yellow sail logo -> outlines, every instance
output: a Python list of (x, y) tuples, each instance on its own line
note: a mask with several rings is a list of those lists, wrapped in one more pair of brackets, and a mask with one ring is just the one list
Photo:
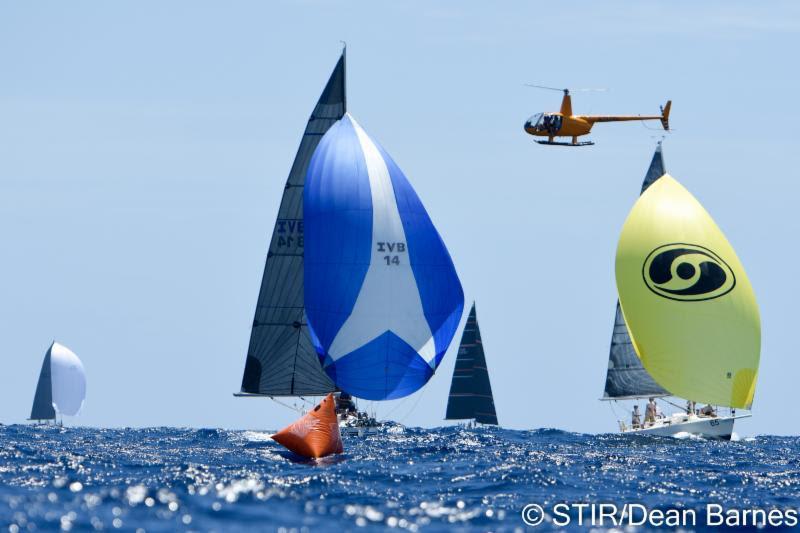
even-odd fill
[(736, 286), (736, 279), (732, 269), (722, 258), (710, 249), (697, 245), (685, 243), (673, 243), (658, 247), (648, 254), (642, 269), (642, 275), (645, 283), (650, 290), (661, 297), (681, 301), (702, 301), (717, 298), (730, 292)]

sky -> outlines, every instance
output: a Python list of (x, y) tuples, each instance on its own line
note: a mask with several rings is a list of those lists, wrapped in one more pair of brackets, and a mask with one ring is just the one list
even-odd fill
[[(54, 338), (76, 352), (86, 367), (89, 393), (82, 413), (67, 424), (98, 426), (173, 426), (278, 429), (298, 413), (267, 399), (233, 398), (239, 388), (265, 255), (284, 184), (306, 121), (346, 41), (348, 45), (348, 107), (366, 131), (392, 155), (418, 192), (451, 253), (469, 302), (476, 302), (500, 424), (517, 429), (548, 427), (588, 433), (616, 431), (616, 417), (602, 396), (615, 306), (614, 256), (620, 229), (636, 198), (660, 133), (655, 123), (598, 124), (590, 137), (597, 145), (578, 149), (539, 146), (521, 129), (528, 115), (559, 108), (560, 94), (525, 87), (526, 82), (559, 87), (603, 87), (609, 91), (574, 93), (575, 113), (654, 113), (671, 98), (673, 132), (663, 141), (666, 169), (698, 198), (732, 242), (750, 278), (760, 306), (763, 338), (760, 372), (752, 418), (736, 423), (739, 435), (800, 433), (793, 405), (800, 360), (797, 356), (798, 236), (796, 153), (800, 78), (790, 53), (800, 47), (800, 5), (794, 2), (693, 1), (657, 2), (508, 2), (499, 7), (481, 2), (141, 1), (3, 2), (0, 12), (0, 423), (22, 423), (29, 413), (43, 355)], [(442, 426), (456, 342), (435, 375), (420, 392), (398, 402), (363, 404), (381, 415), (414, 426)]]

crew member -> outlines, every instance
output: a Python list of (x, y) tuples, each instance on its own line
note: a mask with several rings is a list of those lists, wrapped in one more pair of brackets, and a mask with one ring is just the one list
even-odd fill
[(712, 417), (716, 416), (716, 414), (714, 408), (709, 404), (707, 404), (701, 409), (700, 414), (704, 416)]
[(634, 405), (631, 422), (632, 426), (634, 429), (638, 429), (641, 425), (641, 418), (640, 414), (639, 407), (638, 405)]
[(652, 424), (655, 422), (656, 418), (657, 407), (654, 398), (650, 398), (647, 405), (645, 415), (645, 424)]

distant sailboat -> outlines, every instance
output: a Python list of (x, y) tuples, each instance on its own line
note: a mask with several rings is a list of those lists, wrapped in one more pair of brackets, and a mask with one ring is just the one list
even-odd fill
[(41, 369), (31, 412), (29, 420), (42, 421), (56, 420), (57, 415), (73, 416), (78, 414), (84, 403), (86, 392), (86, 381), (84, 368), (81, 361), (71, 350), (54, 341), (45, 355)]
[[(648, 376), (671, 395), (692, 400), (684, 413), (647, 420), (623, 431), (661, 435), (672, 435), (683, 432), (724, 439), (732, 437), (734, 420), (750, 415), (735, 415), (736, 408), (750, 409), (755, 391), (760, 353), (760, 318), (752, 287), (735, 252), (713, 220), (694, 197), (671, 176), (665, 174), (648, 186), (630, 212), (621, 232), (616, 259), (616, 278), (621, 307), (632, 344)], [(730, 416), (718, 416), (716, 405), (732, 409)], [(693, 406), (695, 401), (709, 404), (698, 412)]]
[(485, 355), (476, 313), (476, 308), (474, 302), (463, 332), (454, 369), (448, 401), (445, 419), (450, 420), (467, 420), (471, 422), (490, 425), (498, 425), (496, 413)]

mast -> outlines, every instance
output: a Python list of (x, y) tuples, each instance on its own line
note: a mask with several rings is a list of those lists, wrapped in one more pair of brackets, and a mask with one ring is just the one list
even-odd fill
[(477, 422), (490, 425), (497, 425), (498, 423), (484, 351), (476, 314), (476, 307), (474, 302), (463, 332), (452, 379), (445, 419), (454, 420), (473, 419)]
[[(615, 319), (610, 348), (608, 368), (603, 399), (607, 400), (616, 399), (629, 399), (647, 397), (668, 396), (669, 392), (658, 385), (643, 366), (641, 361), (636, 353), (618, 300), (616, 304)], [(653, 183), (666, 173), (663, 159), (662, 146), (659, 142), (645, 176), (640, 194), (645, 192)]]
[(309, 119), (284, 188), (282, 199), (269, 247), (256, 308), (241, 387), (241, 395), (293, 396), (323, 395), (337, 390), (330, 378), (323, 372), (310, 338), (306, 321), (304, 302), (304, 234), (303, 193), (308, 165), (321, 137), (346, 113), (345, 53), (344, 49)]

